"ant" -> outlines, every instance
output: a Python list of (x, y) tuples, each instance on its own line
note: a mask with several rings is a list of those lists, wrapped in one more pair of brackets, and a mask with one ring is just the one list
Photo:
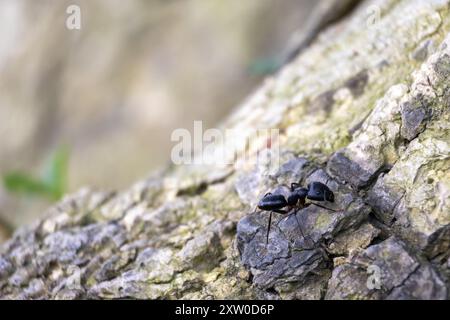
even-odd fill
[[(300, 210), (307, 207), (311, 204), (335, 212), (336, 210), (322, 206), (316, 203), (306, 203), (306, 199), (317, 201), (325, 201), (334, 202), (334, 194), (327, 185), (319, 182), (312, 182), (308, 184), (307, 188), (301, 187), (301, 185), (297, 183), (291, 183), (289, 194), (285, 198), (285, 195), (268, 193), (260, 200), (257, 206), (261, 211), (270, 211), (268, 226), (266, 236), (266, 244), (267, 246), (271, 226), (272, 214), (273, 212), (281, 214), (288, 214), (292, 209), (296, 209), (294, 212), (288, 215), (294, 214), (299, 228), (303, 238), (305, 238), (296, 214)], [(284, 210), (285, 206), (288, 210)]]

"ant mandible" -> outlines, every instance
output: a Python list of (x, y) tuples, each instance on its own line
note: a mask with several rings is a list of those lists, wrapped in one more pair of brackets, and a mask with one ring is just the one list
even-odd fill
[[(322, 206), (316, 203), (306, 203), (306, 199), (317, 201), (325, 201), (334, 202), (334, 194), (327, 185), (319, 182), (312, 182), (308, 184), (307, 188), (301, 187), (301, 185), (297, 183), (291, 183), (290, 191), (286, 199), (285, 195), (268, 193), (260, 200), (257, 206), (260, 210), (270, 212), (266, 236), (266, 244), (267, 246), (271, 226), (272, 214), (273, 212), (281, 214), (288, 214), (292, 209), (296, 210), (290, 214), (294, 214), (299, 228), (303, 238), (305, 238), (296, 214), (300, 210), (307, 207), (311, 204), (335, 212), (336, 210)], [(287, 208), (287, 210), (283, 210), (283, 208)]]

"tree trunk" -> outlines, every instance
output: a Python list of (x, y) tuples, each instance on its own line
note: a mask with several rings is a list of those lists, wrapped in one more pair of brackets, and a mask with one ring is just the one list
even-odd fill
[[(259, 162), (250, 166), (251, 161), (234, 166), (174, 165), (120, 193), (97, 192), (84, 190), (66, 198), (32, 226), (20, 230), (0, 250), (0, 296), (4, 298), (163, 298), (225, 299), (252, 298), (313, 299), (448, 299), (450, 284), (450, 178), (449, 174), (450, 34), (449, 1), (390, 0), (364, 2), (349, 16), (319, 34), (315, 41), (275, 76), (269, 79), (223, 123), (223, 128), (239, 129), (242, 133), (235, 142), (247, 142), (246, 129), (279, 128), (279, 139), (271, 142), (271, 148), (280, 147), (281, 166)], [(267, 212), (254, 212), (254, 206), (264, 194), (282, 184), (298, 182), (306, 186), (311, 180), (325, 183), (334, 191), (335, 203), (322, 203), (336, 212), (312, 205), (289, 216), (274, 214), (268, 244), (266, 245)]]

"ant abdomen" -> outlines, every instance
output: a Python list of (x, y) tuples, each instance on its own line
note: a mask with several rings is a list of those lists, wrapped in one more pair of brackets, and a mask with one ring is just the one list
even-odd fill
[(287, 206), (288, 204), (285, 197), (283, 195), (279, 194), (268, 194), (260, 200), (257, 206), (260, 210), (268, 211), (276, 209), (281, 209)]

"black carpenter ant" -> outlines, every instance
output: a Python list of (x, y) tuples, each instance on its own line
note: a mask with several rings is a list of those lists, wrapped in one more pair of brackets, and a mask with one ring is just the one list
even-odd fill
[(318, 182), (312, 182), (305, 188), (297, 183), (292, 183), (290, 187), (290, 191), (286, 198), (286, 195), (268, 193), (260, 200), (257, 206), (261, 211), (269, 211), (270, 213), (266, 237), (266, 245), (268, 242), (269, 234), (271, 226), (272, 214), (273, 212), (281, 214), (287, 214), (294, 209), (296, 210), (290, 214), (294, 214), (297, 221), (298, 226), (303, 237), (304, 238), (303, 232), (297, 217), (296, 214), (299, 210), (305, 208), (311, 204), (328, 210), (337, 211), (320, 205), (316, 203), (306, 203), (306, 199), (317, 201), (325, 201), (334, 202), (334, 194), (325, 184)]

